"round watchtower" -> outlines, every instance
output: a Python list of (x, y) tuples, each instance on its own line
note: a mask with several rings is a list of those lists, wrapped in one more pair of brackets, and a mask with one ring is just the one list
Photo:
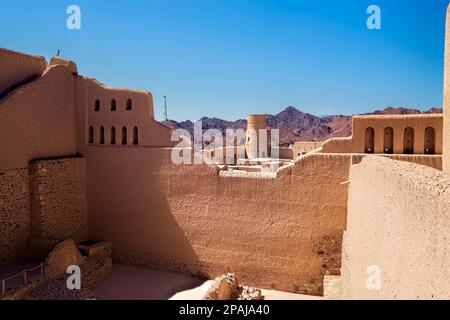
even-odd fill
[[(263, 114), (252, 114), (248, 116), (248, 119), (246, 137), (246, 145), (247, 158), (252, 159), (262, 157), (264, 158), (269, 156), (269, 142), (267, 136), (267, 115)], [(266, 137), (265, 141), (260, 142), (266, 144), (265, 148), (261, 145), (259, 140), (261, 136)], [(261, 148), (261, 154), (259, 153)]]

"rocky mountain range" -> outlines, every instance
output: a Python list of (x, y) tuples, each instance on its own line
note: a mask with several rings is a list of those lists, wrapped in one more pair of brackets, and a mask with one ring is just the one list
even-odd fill
[[(346, 137), (351, 135), (351, 116), (345, 115), (339, 115), (317, 116), (303, 112), (291, 106), (286, 108), (281, 112), (275, 115), (268, 115), (268, 123), (269, 127), (279, 129), (281, 143), (291, 143), (295, 141), (324, 141), (330, 138), (337, 137)], [(231, 121), (215, 118), (204, 117), (200, 119), (203, 125), (203, 130), (207, 130), (212, 128), (219, 129), (224, 135), (227, 128), (245, 130), (247, 126), (247, 121), (243, 119)], [(405, 114), (436, 113), (442, 113), (442, 109), (436, 108), (423, 112), (416, 109), (388, 107), (382, 110), (377, 110), (368, 114), (382, 115)], [(190, 120), (179, 122), (172, 120), (162, 122), (167, 126), (173, 129), (183, 128), (189, 131), (193, 137), (193, 131), (194, 123)]]

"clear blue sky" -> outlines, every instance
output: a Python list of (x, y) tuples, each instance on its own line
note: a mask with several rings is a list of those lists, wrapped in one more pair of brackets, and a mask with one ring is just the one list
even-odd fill
[[(157, 119), (161, 119), (163, 112), (163, 95), (168, 96), (170, 118), (178, 120), (196, 120), (202, 116), (214, 116), (231, 120), (244, 117), (249, 113), (278, 113), (289, 104), (312, 114), (346, 114), (361, 113), (388, 106), (404, 106), (423, 109), (442, 105), (444, 33), (446, 7), (449, 0), (193, 0), (72, 0), (8, 1), (2, 0), (0, 12), (0, 46), (15, 50), (44, 55), (48, 58), (60, 48), (61, 55), (77, 62), (81, 74), (91, 76), (108, 85), (148, 90), (154, 94)], [(82, 13), (82, 28), (79, 32), (66, 29), (66, 7), (71, 4), (80, 5)], [(382, 11), (382, 29), (371, 31), (366, 28), (366, 9), (371, 4), (379, 5)]]

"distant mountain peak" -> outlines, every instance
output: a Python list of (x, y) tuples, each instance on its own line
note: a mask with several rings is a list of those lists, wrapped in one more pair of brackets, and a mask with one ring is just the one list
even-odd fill
[(277, 116), (284, 115), (292, 115), (303, 114), (305, 113), (292, 106), (289, 106), (287, 107), (279, 113), (278, 112)]
[(289, 106), (285, 108), (282, 112), (302, 112), (296, 108), (292, 106)]

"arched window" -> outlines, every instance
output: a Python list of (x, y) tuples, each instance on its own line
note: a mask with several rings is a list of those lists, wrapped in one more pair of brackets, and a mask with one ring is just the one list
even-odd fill
[(95, 102), (95, 104), (94, 111), (99, 112), (100, 110), (101, 104), (100, 100), (97, 99)]
[(105, 131), (103, 126), (101, 126), (100, 129), (100, 144), (105, 144)]
[(122, 145), (127, 145), (127, 127), (123, 127), (122, 130)]
[(116, 111), (117, 105), (116, 101), (117, 100), (113, 99), (111, 101), (111, 111)]
[(388, 127), (384, 129), (384, 150), (383, 152), (387, 154), (392, 154), (393, 152), (393, 146), (394, 136), (393, 129), (392, 127)]
[(131, 111), (132, 110), (133, 104), (132, 99), (128, 99), (127, 102), (126, 109), (127, 111)]
[(111, 127), (111, 145), (115, 145), (116, 143), (116, 131), (115, 127)]
[(138, 145), (139, 143), (138, 128), (135, 126), (133, 130), (133, 145)]
[(366, 127), (365, 136), (365, 153), (374, 153), (374, 129), (371, 127), (367, 128)]
[(94, 142), (94, 129), (91, 125), (89, 128), (89, 133), (88, 142), (89, 144), (93, 144)]
[(426, 154), (435, 154), (435, 129), (432, 127), (427, 127), (425, 130), (424, 153)]
[(413, 154), (414, 152), (414, 129), (411, 127), (407, 127), (404, 131), (404, 154)]

